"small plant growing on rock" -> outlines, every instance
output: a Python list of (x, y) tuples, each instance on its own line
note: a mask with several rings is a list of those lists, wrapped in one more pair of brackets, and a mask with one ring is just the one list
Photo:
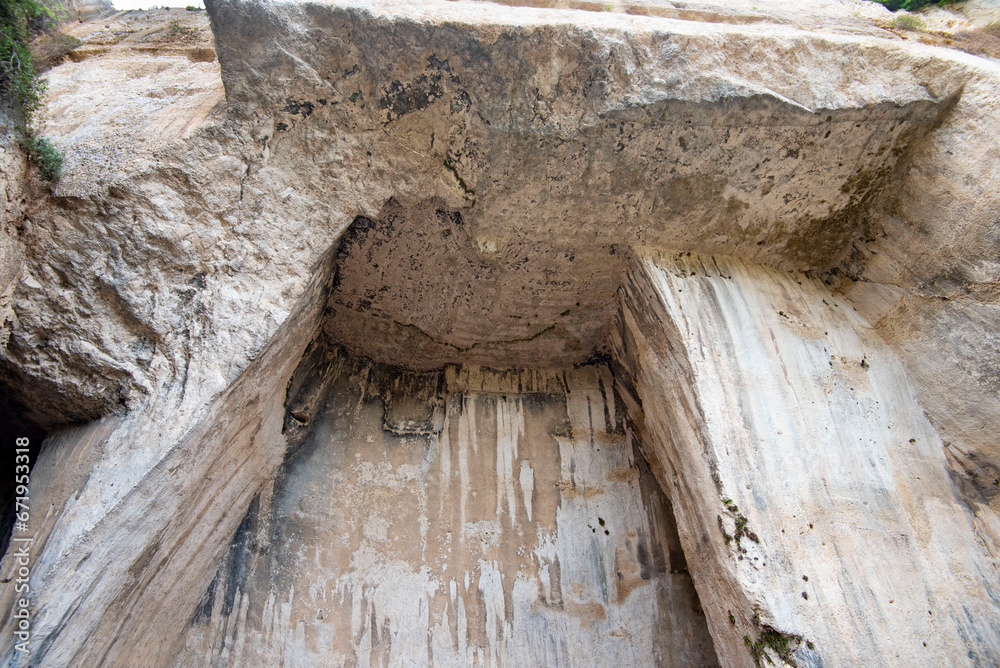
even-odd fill
[(737, 550), (743, 553), (747, 550), (740, 545), (741, 540), (745, 538), (755, 543), (759, 543), (759, 538), (753, 531), (749, 529), (749, 519), (744, 515), (739, 513), (739, 507), (730, 498), (723, 498), (722, 502), (727, 512), (733, 516), (735, 523), (735, 533), (731, 535), (727, 532), (721, 514), (717, 518), (720, 529), (727, 544), (731, 543), (735, 539)]
[[(761, 666), (761, 658), (769, 664), (774, 664), (773, 660), (769, 654), (768, 650), (789, 665), (795, 665), (792, 654), (802, 645), (804, 638), (799, 635), (782, 632), (766, 624), (760, 624), (759, 615), (755, 614), (752, 621), (760, 630), (757, 640), (752, 640), (749, 635), (744, 635), (743, 639), (756, 665)], [(806, 641), (807, 646), (811, 651), (814, 647), (812, 642)]]
[(875, 0), (892, 11), (897, 11), (901, 9), (911, 11), (936, 3), (940, 7), (960, 1), (958, 0)]
[(61, 176), (63, 157), (59, 151), (48, 138), (36, 136), (32, 133), (28, 133), (25, 138), (25, 148), (31, 161), (38, 166), (40, 176), (45, 180), (52, 182), (58, 180)]
[(898, 29), (916, 32), (922, 32), (926, 26), (923, 20), (913, 15), (905, 14), (894, 18), (892, 25)]

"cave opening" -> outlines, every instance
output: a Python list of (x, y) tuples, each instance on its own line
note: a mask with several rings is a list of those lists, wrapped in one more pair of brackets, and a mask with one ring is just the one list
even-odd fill
[(35, 463), (42, 444), (50, 431), (50, 426), (41, 424), (32, 417), (28, 408), (14, 389), (15, 385), (7, 380), (4, 374), (0, 374), (0, 424), (5, 425), (0, 446), (3, 453), (9, 453), (0, 464), (0, 521), (0, 556), (5, 555), (9, 545), (14, 527), (17, 513), (16, 497), (19, 480), (24, 473), (23, 464), (13, 456), (23, 439), (27, 439), (29, 454), (28, 474)]
[[(456, 665), (486, 657), (514, 661), (532, 647), (561, 665), (661, 664), (682, 657), (699, 665), (718, 665), (712, 639), (685, 560), (672, 507), (664, 491), (660, 464), (650, 461), (614, 380), (608, 336), (615, 324), (616, 294), (628, 262), (621, 248), (547, 249), (517, 240), (493, 245), (477, 236), (461, 213), (433, 200), (407, 207), (391, 199), (376, 218), (358, 216), (341, 237), (322, 323), (288, 385), (284, 416), (285, 460), (274, 480), (254, 499), (195, 615), (195, 628), (208, 637), (230, 636), (203, 652), (219, 652), (242, 636), (260, 645), (245, 651), (264, 654), (281, 638), (265, 638), (277, 611), (269, 602), (277, 591), (326, 591), (337, 596), (291, 597), (286, 604), (307, 622), (307, 643), (323, 641), (327, 650), (361, 664), (426, 654), (438, 665)], [(327, 637), (330, 627), (350, 632)]]

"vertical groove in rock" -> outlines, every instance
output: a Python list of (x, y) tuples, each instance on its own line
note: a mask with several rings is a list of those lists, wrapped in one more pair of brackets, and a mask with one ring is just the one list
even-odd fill
[[(316, 406), (301, 434), (302, 444), (237, 535), (219, 572), (177, 665), (368, 665), (533, 665), (716, 665), (715, 655), (694, 590), (678, 553), (671, 511), (607, 392), (612, 378), (605, 367), (583, 367), (541, 372), (462, 367), (440, 384), (441, 372), (402, 375), (394, 368), (335, 355), (338, 362), (319, 368), (306, 359), (292, 385), (307, 388), (305, 402), (290, 397), (288, 416), (303, 402)], [(308, 388), (325, 387), (321, 397)]]
[(642, 257), (622, 292), (619, 328), (614, 344), (616, 366), (628, 379), (621, 393), (631, 397), (674, 504), (687, 559), (705, 605), (721, 663), (748, 666), (765, 651), (775, 658), (783, 647), (808, 664), (820, 655), (824, 663), (877, 665), (942, 663), (959, 654), (980, 663), (997, 654), (998, 616), (995, 566), (978, 545), (976, 518), (956, 497), (947, 472), (942, 443), (915, 400), (901, 364), (849, 304), (814, 280), (800, 280), (731, 259), (649, 253)]

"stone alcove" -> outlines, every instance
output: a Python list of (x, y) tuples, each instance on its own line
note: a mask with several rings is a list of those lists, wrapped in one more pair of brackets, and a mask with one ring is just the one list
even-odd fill
[(543, 659), (553, 665), (717, 665), (714, 647), (684, 557), (670, 503), (644, 453), (612, 376), (609, 337), (615, 323), (615, 292), (625, 273), (626, 248), (603, 249), (600, 267), (570, 271), (573, 262), (597, 262), (592, 253), (555, 252), (525, 244), (487, 249), (475, 242), (460, 212), (433, 201), (407, 208), (390, 199), (376, 220), (358, 216), (340, 240), (322, 324), (288, 386), (284, 414), (285, 462), (254, 500), (196, 614), (181, 665), (404, 665), (526, 665)]

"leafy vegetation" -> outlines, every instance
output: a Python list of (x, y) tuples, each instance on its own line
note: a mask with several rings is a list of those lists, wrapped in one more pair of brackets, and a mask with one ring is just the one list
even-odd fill
[(916, 16), (906, 14), (894, 17), (892, 25), (897, 28), (904, 30), (908, 30), (916, 32), (922, 31), (926, 26), (923, 20)]
[(49, 139), (28, 133), (25, 140), (25, 148), (28, 152), (30, 158), (38, 167), (40, 176), (47, 181), (57, 181), (61, 176), (63, 158), (61, 154)]
[(39, 76), (34, 57), (29, 46), (29, 41), (35, 36), (52, 27), (57, 21), (56, 11), (36, 0), (0, 0), (0, 95), (12, 106), (22, 125), (23, 145), (33, 163), (37, 164), (41, 177), (52, 182), (61, 176), (62, 157), (49, 140), (36, 135), (32, 128), (32, 115), (41, 106), (45, 91), (45, 82)]
[(14, 104), (18, 112), (27, 117), (40, 106), (44, 90), (44, 84), (38, 77), (28, 42), (33, 34), (41, 31), (53, 17), (51, 10), (33, 0), (0, 0), (0, 92)]
[(944, 6), (948, 4), (952, 4), (961, 0), (875, 0), (892, 11), (904, 10), (913, 11), (929, 5), (935, 4), (939, 6)]
[[(779, 658), (787, 665), (795, 665), (793, 654), (802, 644), (803, 638), (799, 635), (782, 632), (766, 624), (760, 624), (759, 615), (755, 614), (752, 620), (759, 630), (758, 640), (752, 640), (748, 634), (743, 636), (744, 643), (748, 649), (754, 661), (756, 666), (762, 666), (761, 659), (765, 660), (769, 664), (773, 665), (774, 661), (769, 654), (768, 650)], [(806, 644), (809, 650), (814, 649), (814, 644), (807, 640)]]
[(34, 39), (31, 45), (31, 49), (36, 70), (41, 73), (61, 63), (66, 55), (82, 44), (82, 41), (72, 36), (57, 30), (49, 30)]

